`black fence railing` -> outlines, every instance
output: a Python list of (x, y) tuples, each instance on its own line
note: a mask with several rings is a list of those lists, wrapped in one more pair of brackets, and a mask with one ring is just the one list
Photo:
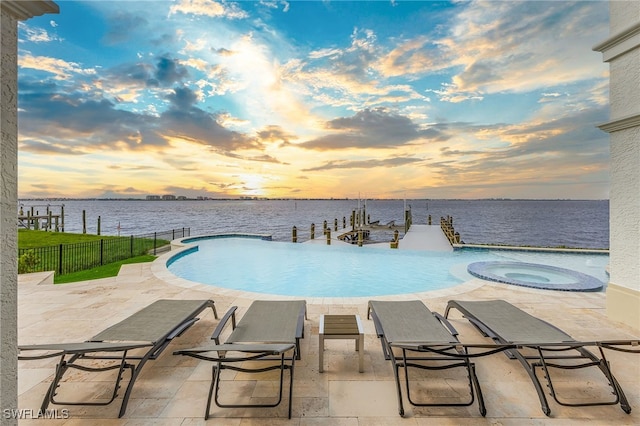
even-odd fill
[(19, 249), (18, 257), (19, 265), (19, 273), (53, 271), (60, 275), (76, 272), (146, 254), (156, 255), (159, 248), (168, 244), (171, 240), (190, 236), (190, 227), (138, 235), (132, 235), (128, 237), (111, 237), (89, 242), (42, 247)]

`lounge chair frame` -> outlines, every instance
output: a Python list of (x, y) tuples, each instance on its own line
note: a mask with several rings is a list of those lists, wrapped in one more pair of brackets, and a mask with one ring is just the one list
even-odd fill
[[(212, 375), (204, 416), (205, 420), (209, 420), (212, 400), (219, 408), (272, 408), (277, 406), (283, 401), (284, 391), (285, 370), (289, 370), (288, 407), (288, 418), (292, 417), (292, 401), (295, 361), (301, 359), (300, 339), (304, 337), (304, 321), (307, 317), (305, 301), (254, 301), (236, 325), (236, 306), (231, 307), (223, 317), (211, 336), (215, 344), (206, 346), (175, 351), (173, 355), (183, 355), (213, 362)], [(224, 369), (248, 373), (258, 373), (275, 370), (280, 370), (278, 395), (275, 402), (259, 404), (240, 404), (224, 403), (220, 401), (220, 376)], [(262, 368), (248, 367), (241, 365), (248, 361), (266, 361), (274, 364)], [(220, 335), (231, 321), (232, 331), (225, 343), (220, 343)], [(269, 328), (269, 324), (273, 321), (288, 325), (287, 330)], [(229, 353), (240, 354), (232, 357)]]
[[(68, 405), (103, 406), (112, 403), (117, 397), (126, 370), (130, 371), (130, 379), (124, 394), (118, 417), (122, 417), (125, 413), (132, 390), (137, 378), (147, 361), (156, 359), (172, 341), (176, 337), (180, 336), (198, 320), (197, 316), (207, 308), (211, 308), (216, 319), (219, 319), (213, 300), (158, 300), (129, 317), (103, 331), (87, 341), (79, 343), (68, 343), (24, 345), (18, 347), (20, 353), (27, 351), (39, 351), (37, 355), (19, 355), (19, 360), (31, 360), (60, 357), (55, 369), (54, 377), (44, 397), (41, 407), (43, 413), (49, 404)], [(113, 391), (107, 401), (63, 401), (55, 399), (65, 373), (70, 369), (96, 373), (118, 369)], [(113, 364), (101, 367), (93, 367), (90, 362), (97, 360), (108, 360), (119, 361)]]
[[(505, 350), (505, 345), (465, 345), (459, 342), (455, 328), (442, 315), (430, 311), (420, 300), (413, 301), (369, 301), (367, 319), (373, 319), (377, 335), (380, 339), (384, 358), (392, 362), (396, 384), (399, 411), (400, 417), (405, 415), (399, 371), (403, 369), (407, 399), (412, 405), (423, 407), (450, 406), (455, 407), (472, 405), (477, 398), (480, 413), (483, 417), (487, 414), (480, 385), (477, 377), (474, 363), (469, 360), (475, 357), (484, 356)], [(464, 368), (467, 372), (469, 392), (469, 400), (456, 403), (438, 403), (417, 401), (411, 396), (410, 377), (410, 368), (429, 370), (439, 370), (457, 368)], [(419, 337), (402, 338), (398, 341), (394, 341), (394, 335), (405, 333), (397, 327), (404, 328), (409, 324), (416, 325), (422, 330)], [(393, 324), (386, 317), (389, 311), (385, 305), (404, 317), (401, 325)], [(483, 348), (483, 352), (479, 353), (468, 352), (470, 347)]]
[[(620, 404), (622, 410), (627, 414), (631, 412), (631, 408), (619, 383), (612, 373), (609, 363), (602, 348), (631, 353), (640, 353), (640, 350), (629, 349), (625, 346), (638, 346), (638, 340), (577, 341), (556, 326), (531, 315), (503, 300), (481, 301), (460, 301), (450, 300), (444, 313), (447, 319), (451, 309), (457, 309), (484, 336), (499, 344), (514, 345), (513, 349), (504, 352), (511, 359), (517, 359), (528, 373), (538, 395), (542, 410), (546, 416), (551, 416), (551, 410), (542, 385), (536, 372), (537, 367), (542, 370), (549, 393), (557, 403), (563, 406), (576, 407)], [(577, 370), (597, 366), (607, 380), (614, 397), (610, 400), (602, 400), (580, 403), (574, 403), (563, 400), (554, 387), (551, 375), (551, 369)], [(487, 310), (508, 315), (512, 325), (522, 325), (522, 335), (517, 338), (503, 335), (497, 330), (496, 323), (481, 317)], [(590, 351), (586, 347), (598, 347), (599, 356)], [(523, 354), (523, 350), (533, 349), (533, 353)]]

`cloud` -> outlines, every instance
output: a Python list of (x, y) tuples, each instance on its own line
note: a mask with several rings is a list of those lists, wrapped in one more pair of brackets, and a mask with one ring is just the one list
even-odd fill
[(156, 169), (156, 167), (146, 165), (134, 164), (124, 164), (121, 163), (117, 164), (111, 164), (106, 167), (109, 169), (116, 170), (120, 170), (139, 171)]
[(92, 68), (82, 68), (79, 63), (71, 62), (56, 58), (44, 56), (34, 56), (29, 52), (21, 52), (18, 58), (18, 66), (21, 68), (43, 71), (53, 74), (55, 79), (62, 80), (72, 79), (76, 75), (96, 75), (96, 69)]
[(320, 166), (302, 169), (302, 171), (308, 172), (311, 171), (321, 171), (335, 169), (354, 169), (386, 167), (398, 167), (410, 164), (419, 163), (423, 161), (422, 159), (410, 157), (393, 157), (386, 159), (349, 160), (335, 160), (329, 161)]
[(198, 99), (197, 95), (191, 89), (184, 87), (180, 88), (175, 88), (172, 93), (166, 96), (173, 106), (172, 108), (178, 110), (189, 109), (197, 103)]
[(423, 75), (426, 73), (434, 73), (447, 68), (451, 66), (446, 57), (428, 36), (417, 36), (417, 37), (399, 41), (390, 51), (382, 55), (375, 66), (378, 71), (386, 77), (394, 77), (412, 75)]
[[(457, 190), (465, 186), (470, 190), (474, 188), (484, 188), (487, 192), (497, 188), (504, 188), (504, 196), (518, 197), (517, 193), (509, 191), (509, 187), (517, 188), (556, 185), (564, 191), (573, 186), (597, 181), (598, 191), (608, 175), (609, 151), (607, 136), (593, 125), (594, 121), (605, 113), (605, 108), (593, 108), (574, 112), (552, 120), (540, 119), (520, 124), (498, 125), (483, 129), (474, 127), (466, 127), (467, 134), (451, 141), (452, 145), (441, 148), (440, 155), (429, 161), (427, 167), (436, 178), (432, 180), (435, 186), (449, 186), (453, 176), (458, 184), (450, 189)], [(500, 141), (499, 144), (478, 144), (482, 141)], [(521, 193), (520, 197), (538, 197), (530, 193)], [(589, 198), (589, 194), (585, 193), (578, 196)], [(468, 149), (480, 145), (482, 149)], [(471, 144), (461, 143), (469, 140)]]
[(590, 52), (592, 45), (607, 36), (608, 30), (606, 20), (601, 19), (602, 14), (607, 14), (605, 2), (470, 2), (456, 15), (449, 35), (436, 41), (451, 66), (461, 68), (451, 79), (450, 84), (443, 86), (441, 93), (441, 100), (453, 102), (482, 97), (488, 94), (506, 92), (521, 93), (571, 83), (583, 79), (594, 79), (593, 60), (583, 52)]
[[(107, 22), (107, 32), (92, 34), (99, 43), (92, 54), (76, 56), (83, 46), (72, 41), (42, 45), (56, 33), (67, 34), (64, 24), (52, 30), (22, 31), (19, 86), (20, 148), (34, 171), (51, 159), (83, 155), (82, 161), (61, 161), (77, 172), (65, 178), (70, 192), (82, 177), (103, 167), (121, 179), (118, 188), (146, 188), (143, 179), (162, 189), (179, 179), (187, 189), (218, 181), (221, 193), (240, 194), (243, 188), (273, 197), (280, 191), (334, 195), (346, 180), (377, 187), (456, 188), (458, 193), (441, 193), (447, 197), (500, 187), (515, 188), (524, 182), (600, 181), (608, 166), (608, 140), (593, 124), (607, 120), (608, 95), (607, 67), (590, 46), (606, 36), (606, 6), (599, 2), (453, 2), (443, 9), (416, 5), (406, 25), (398, 24), (397, 7), (374, 5), (389, 12), (389, 20), (366, 14), (351, 23), (337, 22), (329, 40), (315, 37), (315, 31), (327, 31), (325, 20), (316, 27), (313, 19), (288, 26), (281, 23), (308, 7), (319, 14), (346, 6), (341, 4), (292, 3), (287, 18), (288, 3), (264, 0), (260, 4), (182, 0), (149, 9), (149, 2), (118, 3), (90, 2), (86, 5)], [(212, 175), (214, 169), (243, 173), (248, 176)], [(96, 179), (88, 184), (84, 194), (102, 187)], [(263, 182), (251, 175), (279, 182), (268, 189)]]
[(271, 125), (262, 129), (257, 132), (257, 136), (261, 141), (273, 143), (274, 142), (281, 142), (283, 146), (291, 143), (291, 141), (297, 139), (297, 136), (286, 131), (279, 126)]
[[(64, 41), (63, 39), (54, 34), (49, 33), (48, 31), (42, 28), (32, 27), (28, 25), (23, 22), (19, 22), (19, 29), (25, 34), (25, 39), (20, 41), (25, 41), (36, 43), (48, 43), (54, 41)], [(54, 24), (50, 25), (55, 28), (56, 26), (54, 21), (50, 21)]]
[(226, 2), (220, 2), (209, 0), (180, 0), (173, 5), (172, 5), (169, 11), (170, 16), (177, 13), (206, 16), (211, 17), (217, 17), (229, 19), (244, 19), (248, 17), (247, 13), (241, 9), (238, 3)]
[(58, 143), (53, 143), (49, 141), (39, 140), (35, 140), (26, 138), (19, 141), (19, 150), (22, 152), (29, 152), (41, 155), (51, 155), (49, 154), (58, 155), (60, 154), (65, 155), (82, 155), (87, 153), (85, 151), (71, 147), (60, 142)]
[(424, 138), (441, 141), (446, 140), (446, 136), (434, 128), (422, 129), (408, 118), (390, 111), (384, 108), (376, 108), (374, 109), (365, 109), (350, 117), (341, 117), (328, 121), (325, 126), (330, 133), (296, 145), (301, 148), (319, 150), (332, 150), (352, 148), (387, 148), (401, 146)]
[[(107, 147), (117, 150), (142, 150), (152, 148), (165, 148), (169, 146), (167, 138), (178, 138), (202, 145), (211, 147), (223, 155), (232, 156), (234, 151), (248, 149), (261, 149), (263, 145), (255, 139), (244, 134), (226, 129), (217, 122), (215, 114), (208, 113), (196, 107), (197, 95), (191, 90), (184, 87), (175, 89), (166, 97), (170, 108), (156, 116), (144, 113), (137, 113), (119, 109), (115, 103), (105, 99), (86, 99), (85, 94), (77, 93), (66, 94), (58, 91), (56, 86), (51, 84), (29, 83), (22, 80), (19, 100), (21, 121), (30, 123), (28, 127), (21, 127), (20, 131), (23, 138), (35, 140), (51, 140), (49, 149), (58, 146), (67, 146), (71, 153), (94, 151)], [(24, 147), (33, 150), (44, 150), (44, 146), (29, 142)], [(261, 156), (248, 157), (256, 161), (277, 161), (272, 158)]]
[(162, 124), (163, 134), (208, 146), (225, 155), (230, 155), (231, 151), (250, 149), (259, 149), (263, 147), (257, 140), (239, 132), (229, 130), (219, 124), (215, 114), (208, 113), (195, 106), (197, 99), (196, 94), (188, 87), (175, 88), (173, 92), (166, 97), (170, 102), (169, 108), (161, 114), (159, 120)]
[(188, 72), (185, 67), (180, 66), (176, 60), (164, 56), (159, 58), (156, 67), (156, 72), (154, 76), (155, 81), (158, 81), (161, 86), (168, 86), (181, 81), (188, 76)]
[(290, 85), (294, 89), (312, 98), (316, 103), (333, 107), (345, 107), (354, 110), (392, 104), (397, 105), (413, 101), (428, 102), (428, 98), (419, 92), (410, 84), (391, 83), (389, 79), (395, 75), (385, 75), (382, 63), (386, 49), (381, 43), (373, 30), (355, 28), (350, 36), (349, 43), (346, 47), (335, 46), (317, 49), (310, 52), (305, 57), (288, 60), (282, 65), (280, 75), (282, 80)]
[(109, 24), (106, 32), (103, 37), (103, 41), (108, 45), (114, 45), (127, 42), (127, 41), (134, 40), (134, 33), (145, 33), (149, 32), (149, 20), (140, 13), (133, 13), (127, 10), (119, 9), (109, 14), (108, 19)]

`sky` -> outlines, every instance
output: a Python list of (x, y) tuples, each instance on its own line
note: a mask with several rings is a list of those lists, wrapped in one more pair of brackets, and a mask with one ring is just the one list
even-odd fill
[(19, 23), (18, 60), (19, 119), (18, 192), (19, 198), (142, 198), (151, 195), (222, 198), (253, 197), (284, 198), (447, 198), (609, 199), (609, 136), (595, 126), (608, 121), (608, 66), (592, 47), (609, 36), (608, 1), (244, 1), (178, 0), (174, 1), (56, 1), (61, 11)]

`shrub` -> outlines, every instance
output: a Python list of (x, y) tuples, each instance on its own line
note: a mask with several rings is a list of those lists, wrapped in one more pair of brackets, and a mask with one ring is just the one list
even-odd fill
[(18, 260), (18, 274), (36, 272), (38, 264), (40, 260), (36, 255), (34, 250), (28, 250), (21, 255)]

